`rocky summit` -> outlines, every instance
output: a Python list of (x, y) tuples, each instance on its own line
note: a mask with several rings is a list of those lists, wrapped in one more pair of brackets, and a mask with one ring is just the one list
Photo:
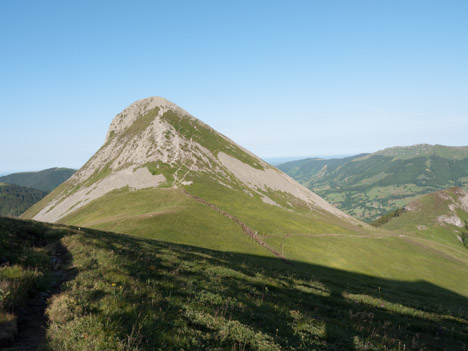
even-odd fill
[[(55, 222), (113, 190), (125, 188), (132, 190), (165, 187), (179, 188), (191, 186), (196, 179), (195, 175), (207, 176), (226, 188), (240, 188), (251, 196), (260, 196), (265, 204), (292, 209), (295, 203), (300, 203), (314, 211), (325, 212), (353, 221), (352, 219), (303, 186), (213, 129), (168, 100), (160, 97), (150, 97), (133, 103), (114, 118), (109, 128), (104, 144), (95, 155), (62, 186), (55, 191), (29, 213), (32, 219), (49, 222)], [(284, 206), (274, 199), (279, 196), (288, 200)]]

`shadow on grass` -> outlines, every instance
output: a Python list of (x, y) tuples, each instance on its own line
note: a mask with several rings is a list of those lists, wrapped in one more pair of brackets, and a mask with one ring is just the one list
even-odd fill
[[(49, 225), (37, 222), (27, 221), (21, 221), (9, 218), (0, 218), (0, 256), (4, 262), (3, 267), (19, 267), (18, 274), (10, 275), (5, 279), (0, 274), (0, 287), (5, 286), (16, 287), (13, 294), (7, 290), (2, 292), (7, 294), (7, 299), (0, 299), (0, 314), (12, 312), (16, 315), (17, 333), (11, 338), (0, 343), (0, 349), (5, 348), (9, 350), (35, 350), (45, 344), (46, 338), (47, 319), (45, 313), (47, 306), (47, 300), (52, 296), (60, 293), (62, 283), (73, 280), (79, 272), (71, 266), (72, 256), (65, 246), (59, 240), (66, 232), (51, 229)], [(34, 272), (32, 279), (28, 277), (28, 272)], [(12, 297), (9, 302), (8, 296)]]
[[(114, 328), (122, 340), (138, 333), (137, 345), (142, 350), (165, 349), (219, 349), (242, 350), (247, 349), (284, 350), (465, 350), (468, 346), (468, 298), (424, 281), (409, 282), (379, 278), (296, 261), (292, 267), (275, 258), (211, 250), (90, 230), (80, 233), (79, 242), (87, 253), (73, 254), (76, 262), (91, 256), (100, 268), (100, 279), (111, 279), (117, 276), (119, 291), (69, 291), (82, 301), (94, 305), (86, 313), (104, 314), (100, 302), (109, 297), (118, 302), (119, 313), (103, 310), (108, 328)], [(87, 285), (84, 280), (76, 284)]]

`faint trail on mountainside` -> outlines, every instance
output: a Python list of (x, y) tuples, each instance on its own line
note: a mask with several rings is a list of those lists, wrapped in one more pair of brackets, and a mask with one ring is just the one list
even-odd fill
[[(336, 233), (310, 234), (297, 234), (289, 233), (285, 235), (280, 244), (280, 253), (275, 249), (263, 241), (256, 231), (251, 228), (237, 218), (219, 208), (215, 205), (193, 194), (184, 191), (185, 194), (198, 202), (207, 206), (226, 217), (230, 219), (240, 226), (243, 232), (259, 244), (287, 263), (293, 264), (287, 260), (284, 255), (284, 243), (287, 238), (295, 236), (312, 238), (317, 237), (343, 237), (367, 239), (383, 239), (393, 237), (403, 238), (407, 240), (425, 242), (429, 244), (432, 249), (443, 252), (438, 246), (455, 251), (455, 249), (443, 244), (432, 242), (429, 240), (396, 233), (392, 234), (388, 233), (383, 234), (353, 235), (354, 234)], [(468, 262), (468, 261), (462, 258), (452, 257), (457, 260), (464, 262)], [(267, 237), (281, 237), (273, 234)]]
[(197, 196), (184, 191), (185, 194), (198, 202), (203, 204), (233, 221), (241, 227), (242, 231), (260, 245), (267, 249), (276, 256), (281, 259), (286, 263), (291, 264), (282, 254), (266, 243), (261, 239), (257, 232), (235, 217), (219, 208), (213, 204)]
[(72, 257), (66, 247), (59, 243), (55, 250), (55, 254), (51, 259), (52, 270), (51, 275), (53, 280), (50, 289), (44, 292), (39, 292), (23, 307), (18, 312), (18, 333), (10, 346), (11, 350), (34, 351), (42, 348), (46, 339), (46, 330), (48, 321), (45, 312), (48, 305), (48, 301), (52, 296), (60, 294), (62, 284), (67, 281), (71, 280), (75, 274), (74, 270), (70, 268)]

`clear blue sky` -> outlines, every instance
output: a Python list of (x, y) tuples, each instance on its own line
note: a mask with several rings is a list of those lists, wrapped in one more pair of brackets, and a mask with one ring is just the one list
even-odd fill
[(57, 166), (80, 167), (102, 145), (108, 126), (115, 115), (135, 100), (154, 95), (166, 97), (221, 132), (262, 157), (350, 154), (374, 151), (385, 147), (420, 143), (468, 145), (468, 1), (439, 0), (344, 1), (237, 1), (16, 1), (0, 1), (0, 173)]

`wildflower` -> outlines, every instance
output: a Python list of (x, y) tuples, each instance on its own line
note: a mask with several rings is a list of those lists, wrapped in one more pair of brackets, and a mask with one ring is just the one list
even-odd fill
[(116, 286), (116, 283), (112, 283), (112, 286)]

